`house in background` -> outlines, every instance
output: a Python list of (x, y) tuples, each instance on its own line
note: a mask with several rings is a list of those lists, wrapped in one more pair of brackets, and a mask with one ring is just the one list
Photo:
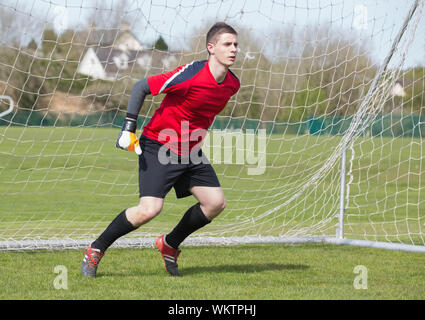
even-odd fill
[(178, 54), (174, 53), (165, 52), (153, 49), (144, 49), (143, 45), (131, 31), (129, 24), (125, 24), (119, 29), (97, 30), (91, 29), (88, 34), (86, 43), (88, 48), (80, 62), (77, 71), (82, 74), (88, 75), (95, 79), (99, 79), (112, 81), (133, 73), (146, 74), (153, 68), (157, 69), (161, 72), (176, 66), (179, 59)]
[(391, 95), (394, 96), (398, 96), (402, 97), (406, 96), (406, 93), (404, 89), (404, 84), (402, 80), (397, 80), (391, 89)]

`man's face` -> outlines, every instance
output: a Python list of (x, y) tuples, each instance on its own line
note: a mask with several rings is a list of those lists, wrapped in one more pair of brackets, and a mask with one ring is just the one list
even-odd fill
[(211, 55), (221, 64), (227, 67), (229, 67), (233, 65), (235, 61), (237, 52), (237, 36), (233, 34), (227, 33), (223, 33), (217, 37), (217, 43), (208, 43), (207, 47)]

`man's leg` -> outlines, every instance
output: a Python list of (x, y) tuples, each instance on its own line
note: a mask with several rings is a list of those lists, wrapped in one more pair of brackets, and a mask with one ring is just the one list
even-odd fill
[(164, 199), (152, 197), (141, 197), (138, 206), (132, 207), (125, 210), (119, 214), (99, 237), (92, 243), (92, 247), (99, 249), (104, 253), (108, 247), (119, 238), (136, 229), (140, 226), (148, 222), (156, 216), (162, 210)]
[(221, 187), (215, 187), (195, 186), (190, 189), (191, 192), (199, 202), (190, 208), (184, 215), (178, 224), (173, 230), (172, 232), (166, 235), (166, 242), (173, 248), (178, 249), (179, 245), (192, 233), (209, 223), (225, 209), (225, 199)]
[(195, 186), (190, 189), (191, 192), (200, 203), (200, 207), (206, 218), (211, 221), (219, 215), (225, 208), (226, 202), (223, 191), (221, 187), (211, 187), (199, 186)]
[(148, 222), (160, 213), (163, 207), (164, 202), (163, 198), (152, 197), (148, 196), (140, 197), (139, 205), (131, 208), (127, 209), (126, 216), (129, 222), (138, 228), (140, 226)]
[(140, 226), (148, 222), (156, 216), (162, 210), (164, 199), (152, 197), (142, 197), (140, 200), (139, 205), (123, 211), (117, 216), (105, 230), (90, 246), (87, 250), (81, 266), (81, 271), (84, 276), (92, 277), (96, 276), (97, 267), (106, 250), (119, 238), (138, 228)]
[(162, 255), (165, 265), (166, 270), (173, 276), (178, 276), (180, 275), (178, 270), (177, 259), (180, 253), (179, 246), (189, 235), (212, 221), (218, 214), (224, 210), (225, 206), (225, 200), (223, 192), (220, 187), (206, 187), (196, 186), (189, 189), (199, 202), (187, 210), (178, 224), (170, 234), (159, 236), (155, 243)]

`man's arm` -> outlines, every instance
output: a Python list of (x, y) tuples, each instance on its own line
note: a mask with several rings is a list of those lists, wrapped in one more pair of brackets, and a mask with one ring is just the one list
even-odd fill
[(146, 95), (151, 93), (149, 87), (148, 82), (146, 77), (138, 82), (133, 86), (127, 109), (126, 118), (123, 123), (122, 130), (119, 135), (116, 143), (116, 147), (126, 150), (133, 151), (140, 155), (141, 153), (141, 149), (139, 145), (139, 142), (135, 134), (137, 127), (137, 119), (141, 108), (144, 102)]
[(127, 109), (126, 119), (131, 120), (137, 121), (138, 116), (141, 108), (144, 102), (146, 95), (151, 94), (150, 88), (149, 87), (147, 78), (144, 78), (136, 83), (133, 87), (132, 90)]

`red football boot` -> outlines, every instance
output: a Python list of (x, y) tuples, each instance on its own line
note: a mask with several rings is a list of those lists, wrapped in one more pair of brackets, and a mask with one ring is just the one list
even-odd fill
[(99, 262), (104, 255), (105, 254), (98, 249), (89, 246), (85, 253), (85, 255), (81, 265), (81, 272), (83, 276), (88, 277), (96, 277), (96, 274)]
[(160, 235), (156, 240), (155, 245), (158, 249), (162, 256), (166, 270), (171, 276), (180, 276), (179, 272), (178, 271), (177, 259), (181, 251), (182, 250), (177, 250), (167, 244), (165, 240), (165, 235)]

